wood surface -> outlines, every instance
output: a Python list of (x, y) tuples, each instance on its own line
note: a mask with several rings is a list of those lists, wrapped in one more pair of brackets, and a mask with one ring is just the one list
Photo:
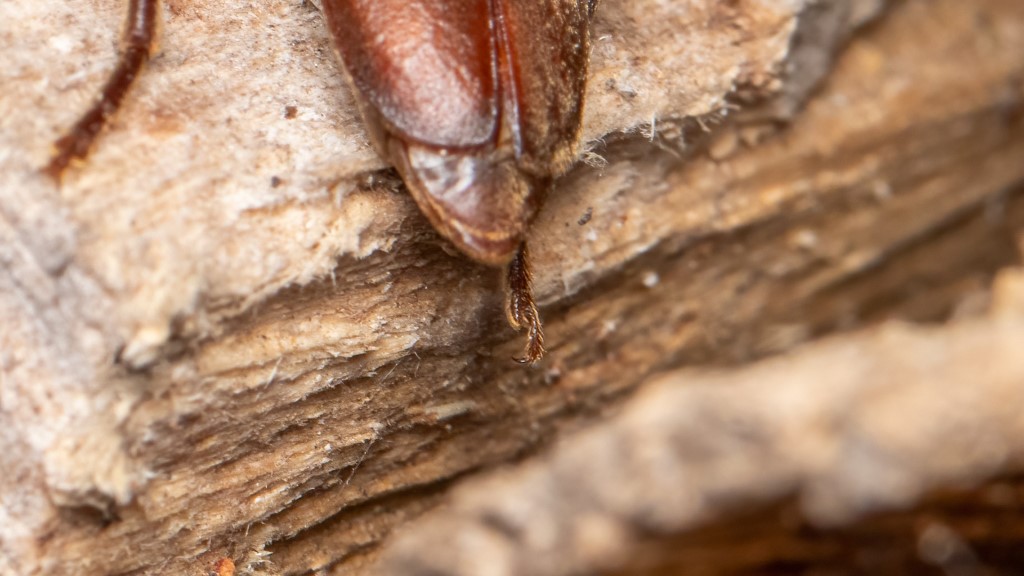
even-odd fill
[(734, 574), (809, 569), (845, 573), (1011, 573), (1024, 563), (1019, 550), (1024, 409), (1024, 292), (1018, 270), (1024, 203), (1024, 5), (1017, 0), (603, 1), (598, 9), (584, 123), (586, 153), (549, 198), (530, 235), (550, 355), (535, 369), (511, 362), (522, 342), (503, 322), (500, 272), (470, 263), (444, 246), (367, 141), (314, 4), (295, 0), (165, 1), (159, 50), (86, 164), (72, 168), (59, 188), (41, 174), (54, 139), (84, 110), (113, 65), (124, 5), (116, 0), (15, 1), (0, 3), (0, 468), (0, 575), (207, 574), (228, 557), (242, 574)]

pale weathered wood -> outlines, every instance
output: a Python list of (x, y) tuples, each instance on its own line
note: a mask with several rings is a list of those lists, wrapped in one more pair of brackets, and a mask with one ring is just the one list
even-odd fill
[[(885, 4), (869, 0), (724, 2), (603, 0), (598, 15), (586, 120), (586, 162), (562, 181), (539, 217), (532, 242), (551, 355), (538, 369), (525, 369), (509, 361), (521, 341), (503, 325), (499, 274), (449, 254), (369, 148), (313, 7), (303, 2), (166, 2), (160, 51), (86, 165), (72, 171), (59, 190), (35, 171), (47, 160), (49, 142), (83, 110), (112, 63), (122, 5), (104, 0), (45, 3), (17, 0), (1, 4), (0, 33), (0, 318), (0, 407), (3, 420), (0, 456), (0, 574), (205, 574), (224, 555), (251, 573), (367, 573), (389, 533), (442, 501), (462, 476), (521, 457), (620, 406), (628, 393), (663, 370), (685, 365), (733, 365), (785, 350), (821, 334), (895, 318), (933, 321), (970, 312), (994, 271), (1018, 259), (1012, 237), (1023, 221), (1024, 7), (1016, 0), (898, 2), (875, 26), (850, 36)], [(817, 400), (815, 382), (796, 380), (787, 387)], [(827, 84), (803, 110), (806, 93), (827, 72)], [(923, 474), (922, 487), (945, 478)], [(833, 71), (832, 54), (847, 47)]]

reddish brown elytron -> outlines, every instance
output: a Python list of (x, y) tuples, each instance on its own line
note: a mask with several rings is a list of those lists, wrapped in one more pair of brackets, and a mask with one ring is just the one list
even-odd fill
[[(554, 178), (564, 172), (576, 159), (589, 51), (589, 21), (597, 0), (322, 0), (322, 9), (335, 47), (357, 93), (365, 122), (377, 150), (396, 166), (413, 197), (433, 226), (467, 256), (486, 265), (507, 266), (508, 293), (506, 311), (510, 325), (528, 330), (529, 336), (522, 362), (535, 362), (544, 355), (543, 332), (533, 297), (525, 241), (527, 230)], [(125, 52), (96, 105), (58, 143), (48, 171), (58, 178), (71, 162), (84, 157), (109, 115), (113, 113), (148, 56), (154, 30), (157, 0), (131, 0)]]

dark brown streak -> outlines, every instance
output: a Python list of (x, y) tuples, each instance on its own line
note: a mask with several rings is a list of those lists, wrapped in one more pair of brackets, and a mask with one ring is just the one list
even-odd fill
[(523, 147), (522, 136), (517, 128), (520, 124), (519, 112), (518, 108), (519, 88), (516, 83), (512, 63), (510, 59), (511, 43), (508, 37), (505, 13), (492, 0), (491, 9), (494, 20), (493, 28), (496, 40), (495, 45), (495, 74), (500, 89), (498, 103), (500, 107), (503, 126), (500, 129), (511, 135), (514, 148), (517, 156), (521, 155)]
[(133, 82), (149, 58), (156, 30), (156, 16), (158, 9), (158, 0), (130, 0), (128, 19), (123, 41), (124, 46), (116, 67), (108, 79), (97, 101), (77, 122), (67, 133), (56, 141), (54, 154), (44, 171), (58, 182), (67, 167), (77, 160), (85, 158), (92, 144), (109, 119), (120, 107)]
[(545, 355), (544, 338), (541, 320), (534, 300), (532, 286), (532, 274), (529, 266), (527, 249), (524, 243), (509, 264), (506, 272), (508, 289), (506, 307), (506, 312), (509, 324), (518, 331), (524, 327), (528, 329), (528, 340), (522, 357), (513, 358), (518, 362), (533, 364)]

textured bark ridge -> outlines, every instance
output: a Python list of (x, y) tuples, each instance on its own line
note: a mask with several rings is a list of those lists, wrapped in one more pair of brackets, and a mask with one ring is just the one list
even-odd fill
[(1021, 565), (1019, 468), (1024, 459), (1024, 284), (1017, 269), (1024, 200), (1024, 5), (1018, 0), (748, 0), (603, 0), (597, 11), (584, 128), (587, 151), (576, 169), (559, 181), (530, 233), (533, 264), (550, 355), (535, 369), (513, 363), (522, 341), (503, 322), (500, 272), (472, 264), (445, 247), (369, 145), (313, 4), (297, 0), (164, 2), (159, 50), (86, 164), (70, 168), (60, 189), (41, 174), (53, 140), (84, 110), (113, 65), (123, 8), (119, 1), (0, 2), (0, 388), (0, 575), (209, 574), (228, 557), (239, 574), (728, 574), (817, 569), (839, 573), (1011, 573)]

